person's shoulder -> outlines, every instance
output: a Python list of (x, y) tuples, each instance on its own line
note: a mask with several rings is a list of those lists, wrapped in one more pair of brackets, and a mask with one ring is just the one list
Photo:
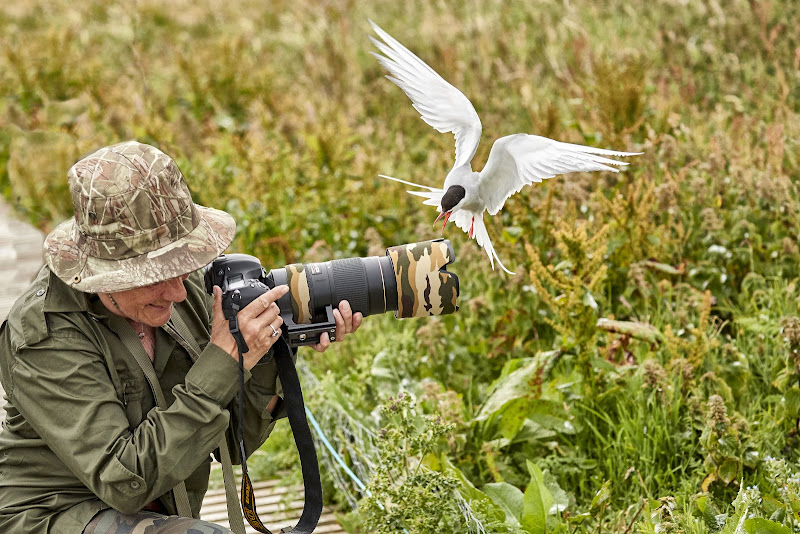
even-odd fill
[(36, 277), (15, 302), (8, 314), (6, 321), (6, 326), (13, 348), (34, 345), (50, 337), (53, 324), (52, 318), (48, 320), (47, 315), (86, 311), (86, 304), (85, 295), (69, 287), (56, 277), (46, 265), (39, 272)]
[(187, 293), (186, 304), (196, 310), (202, 309), (210, 312), (213, 306), (213, 297), (206, 291), (203, 272), (201, 269), (190, 274), (184, 283)]
[(185, 281), (185, 285), (187, 292), (187, 298), (190, 296), (195, 298), (200, 297), (206, 299), (210, 296), (207, 292), (205, 288), (204, 275), (202, 270), (197, 270), (199, 271), (192, 272)]
[(50, 271), (45, 265), (39, 272), (35, 278), (17, 299), (10, 310), (6, 319), (4, 327), (13, 345), (17, 346), (36, 343), (47, 337), (47, 325), (44, 316), (44, 304), (46, 300), (50, 281)]

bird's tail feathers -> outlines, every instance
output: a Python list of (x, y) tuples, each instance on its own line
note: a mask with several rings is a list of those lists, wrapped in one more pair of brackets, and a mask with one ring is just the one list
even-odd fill
[(473, 236), (478, 244), (485, 250), (489, 258), (493, 271), (494, 269), (494, 261), (496, 260), (499, 266), (508, 274), (514, 275), (515, 273), (506, 268), (499, 258), (493, 246), (486, 227), (483, 221), (482, 214), (474, 214), (465, 210), (457, 210), (451, 220), (461, 229), (468, 234), (472, 226), (473, 232)]

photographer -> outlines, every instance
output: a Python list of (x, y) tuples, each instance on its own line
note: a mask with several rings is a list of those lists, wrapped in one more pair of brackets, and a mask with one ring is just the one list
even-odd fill
[[(191, 532), (226, 533), (230, 530), (197, 519), (208, 482), (212, 454), (226, 438), (235, 464), (241, 461), (234, 445), (239, 368), (237, 346), (222, 312), (221, 290), (215, 286), (213, 298), (205, 290), (200, 270), (226, 249), (234, 237), (235, 223), (227, 213), (194, 204), (179, 169), (170, 157), (150, 145), (127, 142), (103, 148), (76, 163), (68, 172), (75, 216), (49, 233), (45, 243), (45, 267), (13, 307), (0, 332), (0, 377), (7, 396), (7, 418), (0, 436), (0, 532), (33, 534), (120, 533), (175, 534)], [(245, 377), (244, 442), (248, 456), (262, 444), (283, 412), (274, 359), (265, 356), (280, 336), (282, 321), (275, 301), (289, 290), (279, 285), (255, 299), (237, 315), (240, 328), (249, 350), (244, 356)], [(359, 327), (363, 318), (344, 301), (334, 313), (339, 340)], [(324, 351), (331, 342), (324, 333), (315, 350)]]

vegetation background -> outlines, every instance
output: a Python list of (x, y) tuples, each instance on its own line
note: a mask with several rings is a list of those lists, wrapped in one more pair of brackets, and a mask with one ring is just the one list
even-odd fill
[[(800, 397), (800, 336), (798, 268), (800, 137), (800, 4), (791, 0), (689, 0), (373, 1), (104, 1), (27, 0), (0, 5), (0, 188), (22, 216), (46, 232), (71, 214), (66, 171), (79, 155), (131, 137), (158, 146), (177, 160), (198, 202), (229, 211), (240, 223), (232, 250), (256, 254), (265, 266), (381, 254), (386, 246), (435, 238), (434, 211), (376, 175), (383, 173), (430, 185), (440, 184), (453, 162), (453, 139), (428, 127), (370, 54), (368, 17), (405, 44), (472, 100), (485, 128), (473, 165), (480, 170), (495, 138), (520, 131), (593, 146), (643, 152), (623, 173), (569, 174), (532, 187), (509, 199), (501, 215), (488, 222), (495, 246), (514, 277), (490, 269), (487, 257), (456, 228), (444, 231), (456, 249), (462, 308), (455, 316), (397, 321), (390, 315), (370, 317), (355, 337), (321, 355), (304, 350), (300, 360), (309, 406), (341, 457), (368, 487), (362, 492), (320, 444), (328, 495), (351, 532), (793, 532), (800, 526), (800, 481), (796, 475)], [(263, 477), (296, 470), (288, 425), (281, 424), (256, 464)]]

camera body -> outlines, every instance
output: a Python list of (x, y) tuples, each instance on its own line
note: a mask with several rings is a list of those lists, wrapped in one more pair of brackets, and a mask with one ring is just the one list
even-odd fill
[[(222, 254), (207, 269), (205, 275), (206, 290), (213, 290), (214, 285), (219, 285), (223, 292), (222, 307), (225, 318), (229, 320), (254, 300), (277, 285), (286, 284), (285, 276), (277, 281), (273, 272), (267, 273), (258, 258), (245, 254)], [(291, 302), (291, 295), (287, 293), (277, 301), (283, 321), (283, 330), (290, 347), (319, 344), (322, 333), (327, 332), (331, 340), (335, 340), (337, 333), (332, 304), (326, 305), (324, 310), (316, 316), (317, 321), (309, 324), (295, 323)]]
[(398, 318), (440, 315), (456, 312), (459, 288), (457, 275), (447, 271), (446, 266), (454, 261), (453, 247), (448, 240), (438, 239), (431, 241), (396, 246), (387, 249), (386, 256), (342, 259), (319, 263), (294, 264), (267, 272), (258, 258), (244, 254), (223, 254), (207, 267), (204, 274), (206, 290), (211, 294), (215, 284), (223, 290), (223, 312), (228, 320), (259, 296), (277, 285), (288, 285), (291, 290), (277, 301), (283, 321), (284, 336), (292, 347), (319, 343), (322, 333), (327, 332), (332, 342), (337, 335), (333, 311), (342, 300), (347, 300), (354, 312), (360, 312), (365, 316), (392, 310)]

